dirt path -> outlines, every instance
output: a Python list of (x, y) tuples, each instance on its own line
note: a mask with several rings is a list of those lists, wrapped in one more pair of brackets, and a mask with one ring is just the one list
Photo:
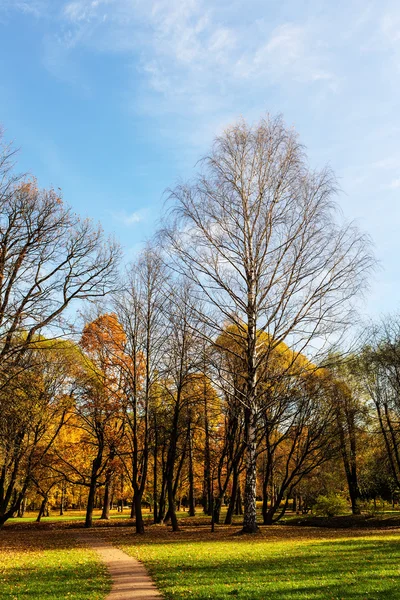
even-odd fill
[(80, 538), (82, 542), (89, 546), (97, 552), (106, 565), (112, 578), (112, 590), (105, 600), (160, 600), (162, 597), (143, 565), (134, 558), (129, 556), (121, 550), (101, 538), (87, 535), (82, 535)]

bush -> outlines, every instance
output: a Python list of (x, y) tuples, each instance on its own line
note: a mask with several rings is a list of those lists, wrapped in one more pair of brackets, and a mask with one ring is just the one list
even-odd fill
[(313, 512), (318, 515), (322, 516), (331, 517), (347, 513), (348, 511), (348, 504), (344, 498), (340, 496), (331, 494), (333, 495), (325, 496), (321, 495), (317, 498), (316, 502), (313, 507)]
[(384, 501), (380, 497), (374, 501), (370, 499), (360, 503), (360, 508), (362, 512), (368, 517), (374, 517), (378, 514), (384, 511), (385, 507)]

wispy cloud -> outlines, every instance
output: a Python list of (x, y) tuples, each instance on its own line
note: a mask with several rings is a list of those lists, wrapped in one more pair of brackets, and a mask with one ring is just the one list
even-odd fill
[[(243, 18), (243, 11), (227, 0), (223, 0), (217, 5), (211, 0), (154, 0), (149, 2), (145, 0), (74, 0), (64, 4), (59, 15), (60, 31), (52, 38), (57, 50), (52, 49), (47, 41), (45, 62), (54, 74), (56, 67), (56, 56), (60, 56), (60, 72), (65, 70), (65, 55), (83, 47), (98, 52), (121, 53), (134, 63), (133, 73), (140, 74), (142, 87), (138, 92), (136, 79), (133, 106), (138, 110), (146, 110), (150, 104), (152, 111), (174, 111), (180, 114), (201, 114), (230, 111), (233, 98), (248, 91), (250, 81), (254, 91), (265, 90), (277, 81), (290, 81), (294, 84), (317, 84), (335, 90), (336, 78), (329, 64), (325, 45), (317, 27), (307, 22), (285, 22), (275, 26), (269, 19), (260, 18), (266, 12), (258, 2), (250, 3), (248, 14)], [(156, 94), (149, 101), (149, 94)]]
[(386, 186), (390, 189), (400, 189), (400, 178), (398, 178), (393, 180)]
[(129, 213), (124, 210), (119, 211), (109, 211), (114, 221), (126, 227), (130, 227), (135, 225), (145, 220), (145, 211), (143, 210), (136, 211)]
[(324, 46), (315, 35), (315, 31), (309, 26), (287, 22), (276, 27), (271, 33), (266, 43), (262, 45), (249, 57), (241, 62), (243, 75), (247, 74), (257, 77), (261, 75), (270, 75), (276, 80), (287, 78), (300, 82), (311, 82), (320, 80), (335, 81), (335, 76), (323, 65), (326, 60)]
[(44, 16), (48, 6), (47, 0), (0, 0), (0, 12), (6, 12), (10, 13), (15, 11), (32, 15), (39, 17)]

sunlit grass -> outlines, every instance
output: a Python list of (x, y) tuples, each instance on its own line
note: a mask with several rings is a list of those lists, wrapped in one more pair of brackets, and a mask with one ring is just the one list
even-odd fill
[(275, 541), (236, 536), (224, 541), (203, 541), (181, 542), (178, 536), (175, 540), (121, 545), (124, 550), (144, 562), (167, 599), (220, 600), (236, 597), (242, 600), (272, 600), (296, 598), (300, 600), (354, 599), (381, 598), (400, 599), (400, 540), (398, 536), (391, 535), (328, 540), (314, 539)]
[[(42, 517), (41, 522), (44, 523), (50, 523), (74, 521), (84, 521), (86, 515), (85, 511), (71, 510), (66, 512), (61, 516), (54, 511), (47, 517)], [(8, 520), (5, 525), (8, 525), (16, 523), (26, 523), (35, 522), (37, 517), (37, 512), (28, 512), (22, 517), (15, 517)], [(122, 513), (115, 510), (110, 511), (110, 520), (119, 519), (131, 519), (130, 508), (125, 508)], [(201, 519), (205, 521), (209, 521), (211, 517), (204, 515), (200, 508), (198, 509), (196, 515), (196, 519)], [(154, 514), (145, 509), (143, 512), (143, 516), (146, 521), (152, 522)], [(188, 512), (189, 511), (178, 511), (177, 515), (179, 519), (185, 518), (190, 518)], [(95, 510), (93, 514), (93, 520), (100, 520), (101, 514), (101, 510)], [(222, 521), (225, 516), (226, 509), (222, 513)], [(243, 517), (237, 517), (235, 518), (241, 520)]]
[(95, 552), (89, 549), (73, 547), (75, 540), (71, 539), (71, 547), (38, 548), (35, 539), (26, 534), (25, 543), (21, 539), (17, 547), (2, 547), (0, 551), (0, 599), (58, 600), (64, 598), (75, 600), (101, 600), (105, 598), (111, 586), (110, 580), (105, 567), (99, 560)]

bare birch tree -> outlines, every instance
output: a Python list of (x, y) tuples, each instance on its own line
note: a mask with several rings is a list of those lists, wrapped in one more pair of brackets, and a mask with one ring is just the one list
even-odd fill
[(352, 225), (340, 223), (336, 215), (334, 200), (337, 185), (331, 170), (312, 171), (308, 166), (304, 150), (293, 130), (286, 127), (282, 119), (267, 116), (253, 127), (242, 121), (227, 129), (215, 142), (210, 153), (203, 159), (200, 173), (190, 183), (178, 185), (170, 194), (172, 203), (170, 214), (162, 233), (163, 244), (174, 268), (192, 281), (196, 301), (205, 308), (201, 316), (215, 337), (229, 324), (236, 325), (230, 329), (231, 335), (243, 345), (245, 358), (244, 387), (241, 397), (246, 409), (246, 470), (243, 532), (257, 532), (256, 505), (256, 429), (262, 403), (258, 387), (260, 370), (265, 368), (265, 349), (259, 357), (258, 348), (262, 334), (264, 349), (266, 333), (272, 350), (283, 341), (299, 353), (308, 350), (316, 339), (326, 339), (352, 320), (351, 301), (363, 285), (373, 262), (369, 252), (369, 240)]

